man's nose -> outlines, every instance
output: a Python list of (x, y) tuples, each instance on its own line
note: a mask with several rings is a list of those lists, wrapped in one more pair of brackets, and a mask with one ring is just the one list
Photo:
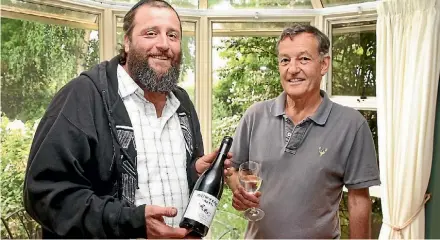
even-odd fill
[(156, 47), (161, 51), (168, 51), (169, 47), (170, 48), (168, 36), (166, 34), (164, 35), (160, 35), (159, 39), (158, 37), (158, 43), (157, 41)]
[(299, 66), (298, 61), (292, 59), (289, 64), (288, 67), (288, 73), (292, 74), (296, 74), (300, 72), (301, 70)]

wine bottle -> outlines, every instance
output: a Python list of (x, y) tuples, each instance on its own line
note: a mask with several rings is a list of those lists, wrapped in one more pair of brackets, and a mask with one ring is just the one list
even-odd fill
[(192, 230), (190, 235), (204, 237), (208, 232), (223, 191), (224, 177), (224, 162), (231, 147), (233, 139), (225, 135), (220, 146), (218, 154), (209, 168), (200, 176), (195, 185), (191, 194), (191, 196), (182, 219), (179, 225), (180, 227)]

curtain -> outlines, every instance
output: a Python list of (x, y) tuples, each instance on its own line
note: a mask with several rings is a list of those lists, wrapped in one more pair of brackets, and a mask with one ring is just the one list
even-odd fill
[(383, 222), (379, 239), (399, 238), (410, 239), (414, 238), (423, 239), (425, 228), (424, 204), (429, 200), (429, 196), (426, 192), (429, 180), (432, 161), (434, 124), (436, 107), (436, 102), (440, 71), (440, 0), (385, 0), (378, 3), (376, 72), (378, 111), (379, 162), (381, 182), (381, 194), (383, 217)]

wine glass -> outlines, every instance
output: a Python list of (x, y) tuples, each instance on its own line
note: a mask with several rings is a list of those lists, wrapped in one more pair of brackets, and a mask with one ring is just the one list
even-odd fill
[[(259, 190), (262, 180), (260, 174), (261, 166), (259, 163), (252, 161), (248, 161), (243, 163), (239, 167), (239, 179), (240, 183), (243, 187), (246, 192), (254, 194)], [(265, 215), (264, 211), (258, 208), (252, 208), (248, 209), (244, 212), (244, 216), (247, 220), (252, 221), (258, 221), (262, 219)]]

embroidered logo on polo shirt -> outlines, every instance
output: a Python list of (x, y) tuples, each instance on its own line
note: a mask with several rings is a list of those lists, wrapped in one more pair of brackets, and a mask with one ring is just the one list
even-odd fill
[(320, 157), (324, 155), (327, 151), (327, 148), (325, 148), (319, 147), (319, 151)]

